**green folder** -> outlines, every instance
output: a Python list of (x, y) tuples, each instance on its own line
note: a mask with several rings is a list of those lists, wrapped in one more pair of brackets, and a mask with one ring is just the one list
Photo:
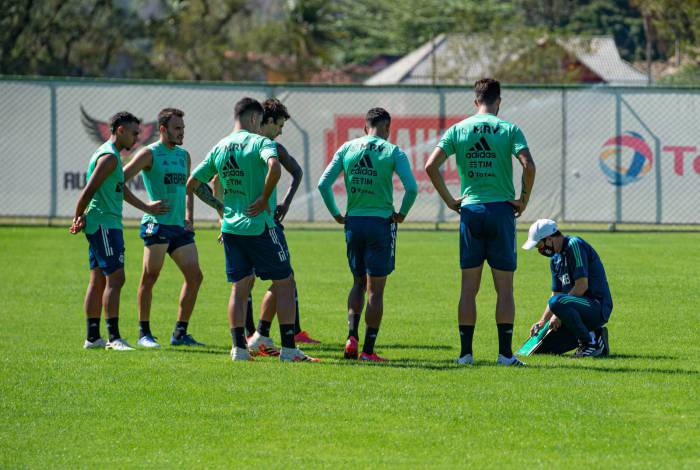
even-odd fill
[(549, 328), (549, 320), (543, 326), (543, 327), (539, 329), (535, 335), (529, 337), (521, 347), (514, 353), (523, 356), (528, 356), (532, 354), (537, 350), (551, 330)]

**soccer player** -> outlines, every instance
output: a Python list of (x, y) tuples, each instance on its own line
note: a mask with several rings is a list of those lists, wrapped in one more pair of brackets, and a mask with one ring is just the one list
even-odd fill
[[(270, 355), (274, 356), (279, 354), (269, 334), (271, 323), (276, 313), (276, 298), (274, 289), (268, 289), (263, 298), (261, 308), (261, 316), (256, 331), (252, 319), (252, 298), (249, 298), (246, 325), (253, 325), (252, 331), (247, 331), (247, 335), (252, 335), (248, 340), (249, 351), (253, 354)], [(281, 165), (292, 177), (292, 182), (281, 204), (277, 204), (277, 192), (275, 187), (269, 203), (276, 222), (281, 231), (285, 230), (282, 223), (289, 209), (292, 200), (302, 180), (303, 171), (297, 162), (279, 142), (275, 142), (277, 146), (278, 158)], [(290, 118), (287, 108), (278, 99), (270, 98), (263, 102), (263, 117), (260, 134), (273, 141), (282, 134), (282, 130), (286, 121)], [(306, 331), (301, 329), (299, 316), (298, 293), (294, 282), (295, 318), (295, 343), (319, 344), (320, 342), (310, 337)]]
[[(139, 135), (140, 120), (128, 112), (119, 112), (110, 119), (111, 137), (96, 150), (90, 160), (87, 172), (87, 184), (79, 196), (70, 232), (74, 235), (84, 229), (89, 245), (90, 278), (84, 303), (87, 322), (87, 337), (84, 345), (85, 349), (103, 348), (120, 351), (134, 350), (120, 335), (118, 324), (120, 293), (125, 280), (124, 267), (124, 244), (122, 230), (122, 212), (124, 200), (145, 212), (157, 215), (167, 213), (169, 205), (162, 201), (145, 203), (137, 198), (124, 183), (124, 176), (120, 151), (132, 149)], [(103, 309), (110, 338), (106, 343), (100, 334), (100, 318)]]
[[(349, 331), (344, 353), (346, 359), (358, 359), (358, 329), (364, 302), (364, 295), (367, 290), (366, 323), (366, 332), (360, 360), (382, 362), (387, 360), (374, 353), (374, 347), (383, 314), (383, 295), (387, 277), (394, 270), (397, 223), (403, 222), (417, 196), (417, 185), (405, 153), (387, 140), (390, 134), (391, 117), (387, 111), (381, 108), (373, 108), (366, 113), (365, 136), (347, 142), (339, 148), (318, 182), (318, 188), (329, 211), (336, 221), (345, 226), (348, 259), (354, 282), (348, 297), (348, 321)], [(346, 217), (342, 215), (335, 202), (332, 186), (342, 171), (347, 195)], [(393, 172), (398, 174), (405, 190), (400, 210), (394, 213), (393, 200)]]
[(247, 97), (237, 101), (234, 113), (235, 123), (233, 132), (215, 145), (203, 162), (195, 168), (187, 183), (187, 188), (199, 196), (197, 189), (206, 185), (217, 173), (224, 190), (224, 205), (222, 231), (228, 281), (232, 283), (228, 312), (233, 344), (231, 356), (234, 361), (252, 359), (248, 351), (244, 328), (246, 306), (254, 276), (272, 280), (272, 288), (275, 292), (277, 312), (279, 319), (282, 346), (279, 358), (283, 361), (317, 361), (297, 349), (294, 338), (294, 285), (289, 257), (284, 234), (275, 223), (268, 204), (281, 173), (276, 144), (259, 134), (263, 111), (262, 105), (256, 100)]
[[(530, 226), (528, 239), (522, 247), (527, 250), (537, 247), (540, 254), (551, 258), (550, 265), (552, 280), (552, 294), (540, 320), (531, 326), (531, 334), (535, 334), (549, 320), (551, 329), (558, 330), (560, 326), (578, 340), (578, 348), (574, 354), (575, 357), (594, 357), (606, 354), (608, 349), (605, 325), (609, 320), (613, 307), (613, 303), (604, 268), (599, 256), (592, 246), (579, 237), (562, 235), (553, 219), (539, 219)], [(571, 347), (557, 352), (562, 354)], [(556, 343), (564, 345), (561, 340)]]
[(143, 270), (138, 290), (139, 336), (138, 344), (145, 348), (160, 348), (150, 329), (150, 314), (153, 289), (164, 263), (167, 252), (185, 277), (180, 295), (177, 321), (170, 340), (170, 345), (204, 346), (186, 332), (203, 277), (199, 266), (197, 249), (194, 242), (193, 219), (193, 194), (186, 191), (186, 182), (190, 172), (191, 159), (189, 154), (182, 146), (184, 135), (184, 112), (174, 108), (165, 108), (158, 113), (160, 140), (144, 148), (124, 167), (124, 178), (127, 182), (141, 171), (146, 189), (151, 200), (167, 200), (171, 211), (162, 215), (144, 214), (141, 225), (141, 237), (144, 241)]
[[(513, 292), (513, 280), (516, 262), (515, 218), (521, 215), (527, 206), (535, 179), (535, 166), (523, 133), (516, 125), (497, 117), (501, 102), (499, 81), (487, 78), (477, 81), (474, 86), (477, 114), (454, 125), (444, 134), (425, 166), (432, 183), (447, 206), (460, 214), (460, 265), (462, 270), (461, 293), (458, 310), (458, 325), (461, 342), (461, 351), (457, 363), (469, 365), (473, 363), (472, 342), (476, 317), (476, 297), (480, 284), (484, 259), (490, 265), (497, 295), (496, 315), (499, 343), (498, 364), (510, 366), (524, 366), (512, 353), (512, 337), (515, 308)], [(440, 170), (447, 158), (454, 154), (461, 182), (461, 196), (455, 200), (448, 189)], [(512, 156), (516, 157), (524, 169), (520, 199), (514, 199), (515, 193), (512, 178)]]

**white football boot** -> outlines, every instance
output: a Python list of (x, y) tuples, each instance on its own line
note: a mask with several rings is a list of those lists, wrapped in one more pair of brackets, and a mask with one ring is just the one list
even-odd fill
[(230, 356), (233, 361), (252, 361), (254, 360), (247, 349), (234, 346), (231, 350)]
[(514, 354), (511, 358), (506, 358), (506, 357), (500, 354), (498, 356), (497, 363), (498, 365), (509, 366), (521, 367), (526, 366), (526, 364), (518, 359)]
[(131, 351), (136, 350), (128, 344), (125, 340), (121, 338), (117, 338), (116, 340), (110, 341), (106, 343), (105, 349), (109, 350), (122, 351)]
[(84, 343), (84, 349), (103, 349), (105, 348), (107, 344), (102, 337), (98, 338), (93, 342), (90, 342), (90, 341), (86, 339)]
[(269, 337), (262, 336), (257, 330), (248, 341), (247, 344), (249, 352), (253, 356), (279, 356), (279, 350), (275, 346), (273, 340)]
[(473, 361), (473, 357), (472, 354), (467, 354), (455, 360), (455, 363), (462, 365), (472, 365)]

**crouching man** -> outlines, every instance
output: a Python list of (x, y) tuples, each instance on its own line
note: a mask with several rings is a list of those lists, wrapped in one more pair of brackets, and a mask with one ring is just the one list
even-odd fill
[(550, 266), (552, 278), (552, 294), (540, 320), (531, 326), (531, 335), (536, 334), (549, 320), (549, 328), (554, 330), (543, 342), (537, 353), (551, 353), (560, 354), (577, 347), (574, 357), (594, 357), (608, 354), (607, 330), (603, 327), (609, 320), (613, 306), (612, 300), (603, 264), (594, 248), (581, 238), (573, 236), (564, 236), (559, 230), (555, 222), (547, 219), (539, 219), (530, 226), (527, 242), (522, 247), (527, 250), (536, 247), (543, 256), (551, 257)]

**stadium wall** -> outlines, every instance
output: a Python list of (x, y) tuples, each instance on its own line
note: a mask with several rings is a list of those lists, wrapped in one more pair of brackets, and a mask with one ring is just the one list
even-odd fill
[[(233, 104), (244, 95), (260, 99), (275, 95), (286, 104), (292, 116), (279, 139), (304, 168), (305, 177), (286, 220), (325, 223), (331, 219), (314, 187), (335, 149), (346, 140), (362, 134), (364, 112), (373, 106), (385, 107), (393, 116), (391, 140), (406, 150), (421, 190), (409, 220), (435, 223), (457, 221), (457, 215), (445, 209), (422, 168), (443, 130), (473, 111), (473, 91), (463, 87), (385, 87), (278, 85), (20, 78), (0, 77), (0, 161), (2, 165), (0, 192), (0, 217), (71, 217), (80, 190), (84, 185), (88, 159), (107, 133), (105, 125), (115, 111), (127, 110), (144, 119), (143, 144), (157, 138), (156, 114), (162, 107), (173, 106), (185, 110), (185, 145), (197, 165), (212, 146), (232, 129)], [(502, 92), (501, 116), (518, 124), (524, 131), (537, 166), (536, 188), (523, 221), (546, 217), (568, 222), (670, 224), (700, 224), (700, 89), (585, 87), (504, 87)], [(453, 194), (459, 193), (459, 180), (452, 157), (443, 171)], [(215, 213), (198, 201), (194, 216), (213, 220)], [(346, 202), (342, 183), (334, 187), (340, 208)], [(125, 204), (125, 218), (140, 218), (140, 212)], [(521, 171), (514, 160), (514, 183), (518, 194)], [(140, 179), (131, 185), (145, 199)], [(283, 177), (281, 192), (289, 185), (289, 177)], [(402, 195), (400, 189), (395, 195), (397, 206)]]

